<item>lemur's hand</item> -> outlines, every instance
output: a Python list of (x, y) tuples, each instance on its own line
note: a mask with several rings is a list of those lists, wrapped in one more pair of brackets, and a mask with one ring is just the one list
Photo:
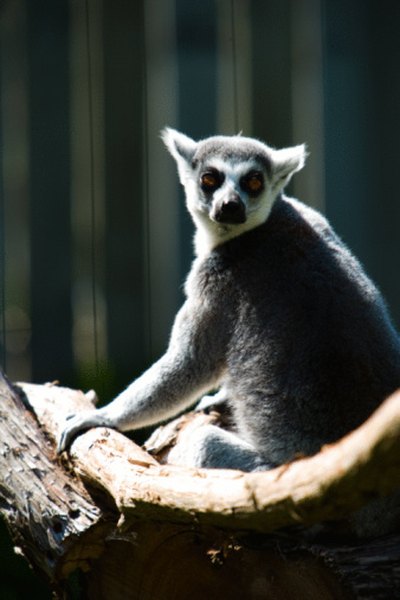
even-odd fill
[(69, 415), (67, 418), (66, 426), (62, 432), (57, 447), (57, 453), (59, 454), (68, 448), (76, 436), (84, 431), (93, 427), (103, 426), (107, 426), (109, 425), (103, 415), (98, 410), (94, 409), (95, 410)]

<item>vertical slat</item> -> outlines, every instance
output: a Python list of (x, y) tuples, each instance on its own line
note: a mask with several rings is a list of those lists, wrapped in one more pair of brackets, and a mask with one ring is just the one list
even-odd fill
[(320, 210), (324, 210), (325, 202), (324, 160), (323, 85), (321, 0), (309, 0), (302, 2), (291, 1), (291, 45), (292, 65), (291, 92), (293, 131), (293, 142), (297, 144), (306, 142), (309, 154), (305, 169), (294, 178), (293, 185), (295, 196)]
[(15, 0), (2, 8), (0, 22), (1, 62), (1, 119), (2, 183), (1, 196), (3, 229), (0, 234), (0, 242), (2, 246), (2, 262), (1, 291), (2, 295), (1, 324), (3, 331), (3, 344), (8, 352), (3, 351), (3, 365), (11, 379), (31, 379), (31, 370), (30, 341), (31, 337), (30, 316), (30, 292), (29, 288), (30, 254), (28, 156), (28, 134), (27, 120), (28, 112), (27, 81), (26, 8), (25, 0)]
[(73, 264), (72, 269), (73, 287), (74, 357), (79, 373), (79, 385), (84, 388), (88, 386), (95, 387), (100, 396), (104, 396), (102, 387), (105, 376), (104, 370), (106, 354), (106, 330), (104, 298), (104, 234), (105, 230), (104, 213), (104, 114), (103, 105), (104, 87), (103, 83), (102, 0), (84, 0), (70, 3), (71, 16), (70, 45), (71, 104), (70, 109), (71, 132), (71, 215)]
[(166, 125), (176, 126), (178, 93), (177, 86), (178, 78), (175, 27), (175, 0), (145, 0), (146, 40), (146, 148), (145, 157), (146, 189), (144, 194), (145, 214), (146, 255), (148, 352), (149, 361), (159, 357), (165, 349), (169, 336), (172, 322), (179, 306), (181, 281), (178, 265), (181, 252), (179, 236), (177, 235), (179, 220), (179, 212), (183, 209), (177, 191), (179, 186), (174, 162), (160, 139), (160, 132)]
[(373, 114), (369, 117), (367, 127), (372, 129), (372, 144), (366, 150), (369, 160), (369, 167), (366, 172), (369, 184), (369, 192), (372, 197), (371, 225), (370, 229), (371, 241), (369, 245), (371, 249), (370, 268), (386, 296), (397, 325), (400, 329), (400, 200), (398, 174), (400, 164), (399, 155), (400, 125), (399, 111), (400, 103), (400, 3), (396, 0), (389, 0), (379, 5), (380, 9), (376, 11), (376, 2), (368, 0), (368, 51), (369, 73), (373, 73), (373, 83), (370, 87)]
[[(216, 99), (217, 68), (216, 51), (217, 19), (216, 3), (212, 0), (204, 0), (200, 2), (187, 2), (187, 0), (176, 0), (177, 18), (177, 39), (179, 82), (179, 126), (181, 130), (194, 139), (202, 138), (216, 133)], [(193, 257), (192, 246), (193, 227), (182, 200), (181, 221), (181, 234), (182, 246), (180, 271), (183, 277), (188, 271)]]
[(69, 40), (68, 33), (69, 19), (68, 0), (56, 0), (50, 3), (45, 0), (27, 1), (28, 19), (30, 133), (31, 246), (31, 305), (33, 329), (32, 334), (32, 365), (33, 379), (37, 381), (60, 379), (64, 383), (72, 383), (73, 362), (71, 337), (72, 333), (71, 305), (70, 210), (69, 97)]
[(290, 0), (254, 0), (251, 4), (252, 10), (252, 72), (253, 94), (253, 132), (255, 136), (263, 139), (273, 146), (281, 147), (292, 144), (291, 63), (291, 25)]
[(251, 45), (252, 36), (251, 23), (251, 0), (220, 0), (217, 4), (218, 12), (217, 78), (217, 131), (222, 134), (232, 135), (241, 132), (245, 135), (252, 135), (252, 88)]
[(106, 285), (108, 353), (110, 365), (115, 369), (117, 387), (126, 383), (144, 367), (143, 349), (145, 344), (144, 289), (143, 180), (143, 124), (144, 20), (142, 1), (129, 2), (105, 0), (103, 5), (104, 31), (104, 81), (106, 193)]
[(5, 373), (7, 369), (6, 335), (5, 294), (6, 279), (5, 268), (5, 214), (4, 191), (4, 184), (3, 171), (4, 167), (3, 138), (3, 117), (4, 113), (3, 106), (3, 46), (2, 39), (0, 39), (0, 366)]
[(332, 3), (324, 0), (325, 45), (324, 50), (325, 84), (326, 188), (327, 212), (338, 231), (359, 257), (383, 291), (398, 323), (400, 322), (400, 292), (399, 267), (400, 243), (398, 234), (400, 215), (397, 173), (398, 159), (400, 84), (398, 75), (400, 56), (399, 30), (400, 24), (400, 5), (396, 2), (380, 3), (359, 0), (349, 3), (343, 0)]
[(340, 0), (334, 3), (324, 2), (325, 29), (324, 58), (324, 101), (326, 148), (326, 211), (337, 229), (358, 255), (365, 260), (369, 253), (368, 247), (369, 225), (368, 213), (371, 199), (368, 189), (373, 175), (369, 168), (369, 151), (371, 140), (371, 127), (369, 122), (370, 106), (370, 87), (373, 82), (368, 67), (367, 17), (364, 2), (357, 0), (351, 3)]

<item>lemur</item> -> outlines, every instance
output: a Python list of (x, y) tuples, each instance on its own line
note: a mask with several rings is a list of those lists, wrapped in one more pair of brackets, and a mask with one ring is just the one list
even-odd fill
[(125, 431), (155, 424), (174, 416), (212, 389), (222, 388), (219, 396), (228, 402), (234, 416), (236, 432), (225, 431), (212, 424), (194, 431), (187, 455), (178, 459), (189, 466), (234, 468), (250, 471), (269, 469), (292, 460), (297, 454), (310, 455), (360, 425), (385, 398), (400, 386), (400, 340), (392, 324), (381, 295), (361, 266), (321, 214), (296, 200), (285, 196), (283, 190), (293, 175), (305, 165), (306, 153), (305, 145), (276, 150), (257, 140), (242, 136), (214, 136), (198, 142), (168, 127), (161, 136), (177, 164), (180, 180), (185, 190), (187, 206), (195, 225), (195, 259), (185, 285), (186, 300), (176, 316), (167, 350), (163, 356), (108, 405), (69, 419), (59, 441), (59, 451), (64, 451), (79, 432), (94, 426), (106, 426)]

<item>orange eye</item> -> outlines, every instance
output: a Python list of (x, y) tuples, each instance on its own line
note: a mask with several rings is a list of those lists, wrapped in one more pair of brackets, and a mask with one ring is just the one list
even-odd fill
[(241, 185), (242, 189), (250, 195), (255, 196), (259, 194), (263, 189), (264, 185), (262, 173), (257, 172), (250, 173), (241, 180)]
[(247, 183), (248, 189), (252, 192), (257, 192), (261, 190), (262, 184), (261, 180), (256, 176), (252, 176), (252, 177), (248, 179)]
[(218, 188), (221, 184), (221, 178), (217, 172), (206, 172), (202, 174), (201, 179), (201, 186), (204, 191), (212, 191)]

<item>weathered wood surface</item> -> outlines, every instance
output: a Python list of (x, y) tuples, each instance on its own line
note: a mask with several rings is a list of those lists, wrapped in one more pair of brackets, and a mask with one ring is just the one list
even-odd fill
[(65, 577), (77, 568), (86, 568), (86, 559), (97, 556), (103, 551), (99, 542), (107, 529), (107, 524), (102, 519), (102, 512), (90, 498), (81, 482), (66, 471), (57, 461), (54, 446), (45, 432), (41, 430), (35, 418), (5, 378), (0, 373), (0, 499), (0, 509), (7, 523), (16, 547), (52, 581)]
[[(159, 464), (149, 455), (122, 434), (102, 428), (93, 429), (78, 437), (71, 446), (70, 455), (75, 471), (85, 480), (106, 490), (113, 498), (125, 520), (136, 519), (141, 516), (177, 522), (196, 522), (228, 528), (268, 532), (291, 525), (309, 525), (332, 519), (339, 519), (379, 494), (385, 495), (400, 486), (400, 391), (388, 399), (366, 423), (337, 443), (325, 447), (315, 456), (301, 459), (268, 472), (251, 473), (229, 470), (211, 470), (191, 469)], [(81, 394), (77, 398), (79, 409), (71, 391), (49, 386), (43, 399), (42, 386), (24, 385), (24, 389), (41, 423), (57, 436), (65, 414), (91, 407), (90, 402)]]
[[(78, 437), (71, 447), (70, 455), (56, 458), (54, 444), (67, 414), (92, 407), (90, 398), (82, 393), (55, 386), (20, 385), (26, 396), (23, 403), (5, 379), (1, 379), (0, 434), (1, 460), (0, 507), (7, 521), (15, 543), (63, 598), (65, 577), (78, 569), (82, 570), (83, 598), (115, 600), (166, 600), (238, 598), (281, 600), (344, 600), (358, 598), (377, 600), (400, 598), (400, 537), (390, 535), (366, 542), (345, 542), (331, 538), (319, 543), (304, 536), (304, 526), (327, 519), (340, 518), (361, 504), (378, 490), (384, 495), (399, 484), (400, 394), (391, 397), (373, 417), (358, 430), (314, 457), (300, 460), (271, 472), (247, 475), (236, 471), (190, 470), (161, 464), (119, 432), (101, 428), (92, 430)], [(186, 421), (190, 428), (205, 416)]]

